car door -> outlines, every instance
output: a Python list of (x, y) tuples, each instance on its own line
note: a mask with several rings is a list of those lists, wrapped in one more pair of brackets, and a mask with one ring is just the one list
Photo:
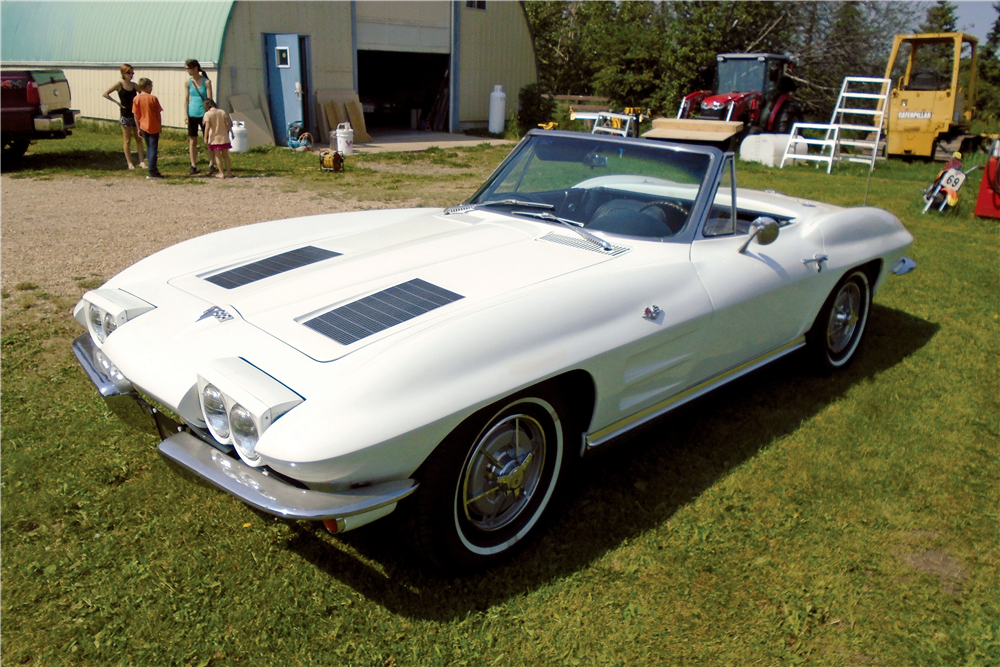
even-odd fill
[(790, 222), (781, 226), (777, 238), (766, 246), (754, 240), (741, 252), (750, 237), (746, 214), (737, 216), (734, 156), (729, 156), (724, 166), (713, 206), (698, 236), (691, 245), (691, 260), (709, 295), (714, 310), (711, 322), (706, 330), (699, 376), (707, 378), (758, 358), (799, 339), (810, 326), (820, 287), (817, 277), (821, 270), (824, 248), (822, 232), (818, 225), (807, 222)]

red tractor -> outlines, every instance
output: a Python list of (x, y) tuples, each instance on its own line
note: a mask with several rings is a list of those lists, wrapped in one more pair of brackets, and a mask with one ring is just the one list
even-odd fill
[(800, 120), (800, 112), (792, 97), (796, 83), (786, 74), (793, 66), (792, 58), (784, 55), (756, 53), (731, 53), (717, 55), (717, 70), (715, 90), (703, 90), (688, 94), (682, 101), (676, 118), (659, 118), (653, 120), (653, 129), (643, 135), (648, 138), (714, 144), (727, 149), (735, 149), (742, 137), (752, 131), (788, 133), (796, 120)]

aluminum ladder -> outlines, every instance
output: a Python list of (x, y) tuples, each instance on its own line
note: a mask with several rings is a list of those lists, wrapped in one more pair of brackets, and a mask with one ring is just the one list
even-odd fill
[[(829, 123), (794, 123), (790, 138), (779, 167), (783, 168), (787, 160), (826, 162), (827, 174), (831, 172), (833, 162), (838, 160), (868, 164), (870, 172), (886, 146), (882, 138), (891, 90), (891, 79), (870, 77), (845, 77)], [(795, 146), (802, 143), (819, 148), (819, 153), (796, 154)], [(800, 130), (810, 130), (823, 133), (822, 138), (803, 135)], [(840, 147), (849, 147), (852, 151), (842, 153)]]

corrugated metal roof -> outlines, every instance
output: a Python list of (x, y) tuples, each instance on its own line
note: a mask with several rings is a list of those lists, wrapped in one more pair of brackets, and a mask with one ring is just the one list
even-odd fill
[(199, 60), (203, 67), (211, 67), (220, 61), (228, 21), (234, 2), (215, 0), (196, 2), (35, 2), (4, 0), (0, 4), (0, 59), (4, 64), (27, 63), (69, 64), (73, 63), (116, 64), (127, 62), (135, 66), (161, 63), (175, 65), (191, 58)]

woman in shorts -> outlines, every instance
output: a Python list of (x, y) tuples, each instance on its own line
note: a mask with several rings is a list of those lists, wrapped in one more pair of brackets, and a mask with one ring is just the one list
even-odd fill
[[(189, 78), (185, 85), (185, 97), (186, 119), (188, 130), (190, 165), (189, 174), (197, 174), (198, 134), (203, 128), (203, 123), (205, 112), (204, 101), (213, 97), (212, 84), (197, 60), (189, 59), (185, 63)], [(209, 174), (213, 173), (216, 169), (210, 158)]]
[[(144, 144), (139, 136), (133, 112), (133, 101), (139, 91), (136, 85), (132, 80), (134, 75), (134, 68), (128, 64), (123, 64), (120, 68), (121, 79), (104, 92), (103, 97), (116, 104), (120, 107), (120, 123), (123, 139), (123, 151), (125, 155), (128, 169), (134, 170), (135, 166), (132, 161), (131, 140), (135, 138), (140, 159), (139, 168), (146, 168)], [(119, 101), (113, 100), (111, 93), (118, 92)]]

